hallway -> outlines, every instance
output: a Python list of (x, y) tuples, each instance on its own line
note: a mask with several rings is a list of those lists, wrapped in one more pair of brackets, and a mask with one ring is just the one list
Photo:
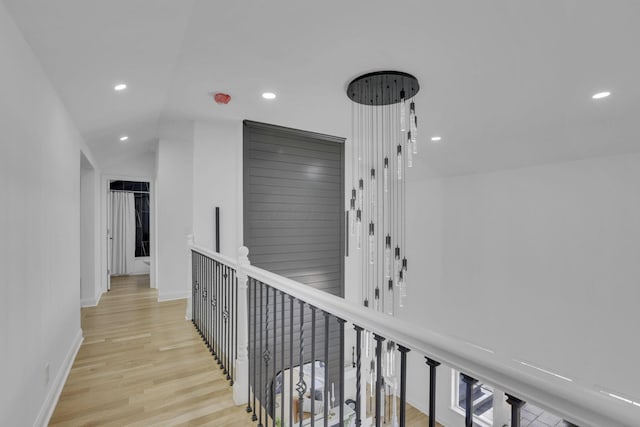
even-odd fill
[(157, 303), (157, 290), (149, 289), (149, 276), (122, 276), (113, 278), (111, 291), (103, 295), (98, 307), (82, 308), (82, 325), (84, 340), (62, 392), (50, 424), (54, 426), (76, 426), (85, 425), (116, 426), (185, 425), (250, 426), (254, 425), (242, 406), (236, 407), (233, 402), (231, 388), (190, 322), (184, 320), (186, 301), (180, 300)]

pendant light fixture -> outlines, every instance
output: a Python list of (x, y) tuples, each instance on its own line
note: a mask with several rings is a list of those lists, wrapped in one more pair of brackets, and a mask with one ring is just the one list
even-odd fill
[(406, 220), (406, 193), (405, 189), (406, 169), (413, 166), (414, 156), (418, 154), (418, 122), (414, 98), (420, 89), (418, 80), (410, 74), (398, 71), (380, 71), (362, 75), (351, 81), (347, 89), (347, 96), (353, 101), (352, 116), (352, 155), (353, 163), (352, 170), (353, 184), (350, 203), (350, 230), (360, 254), (361, 264), (361, 286), (364, 305), (394, 316), (402, 305), (407, 293)]

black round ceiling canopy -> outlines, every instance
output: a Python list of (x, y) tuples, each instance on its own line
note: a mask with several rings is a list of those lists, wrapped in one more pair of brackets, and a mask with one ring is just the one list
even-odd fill
[(410, 74), (398, 71), (378, 71), (359, 76), (350, 82), (347, 89), (347, 95), (353, 101), (360, 104), (377, 106), (394, 104), (400, 102), (402, 90), (406, 101), (417, 94), (420, 88), (417, 78)]

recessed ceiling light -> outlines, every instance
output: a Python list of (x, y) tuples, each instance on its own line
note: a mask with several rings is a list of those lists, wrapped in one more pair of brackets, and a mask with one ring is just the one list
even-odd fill
[(129, 138), (129, 137), (125, 135), (125, 136), (120, 137), (120, 141), (122, 141), (123, 142), (128, 140)]
[(272, 100), (276, 98), (276, 94), (271, 92), (266, 92), (262, 94), (262, 97), (265, 99)]
[(439, 136), (435, 136), (431, 138), (431, 141), (436, 142), (438, 142), (442, 140), (443, 139)]
[(603, 91), (605, 92), (600, 92), (593, 95), (592, 98), (595, 99), (602, 99), (607, 97), (611, 95), (611, 93), (607, 91)]
[(114, 90), (117, 91), (122, 91), (126, 89), (127, 87), (127, 85), (123, 83), (122, 83), (114, 85)]

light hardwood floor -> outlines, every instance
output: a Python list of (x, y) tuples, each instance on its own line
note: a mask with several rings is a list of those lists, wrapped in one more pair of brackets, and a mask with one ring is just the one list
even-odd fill
[[(50, 423), (51, 426), (239, 426), (256, 427), (243, 407), (235, 406), (232, 399), (232, 389), (191, 323), (184, 319), (186, 304), (185, 300), (157, 303), (157, 291), (149, 288), (148, 276), (121, 276), (113, 279), (111, 291), (103, 296), (98, 307), (82, 308), (82, 327), (85, 338), (69, 375)], [(413, 427), (428, 426), (427, 417), (412, 407), (407, 406), (407, 425)]]
[(157, 291), (149, 288), (148, 276), (125, 276), (113, 279), (111, 291), (103, 296), (98, 307), (82, 308), (82, 327), (85, 338), (70, 373), (51, 421), (51, 426), (172, 426), (177, 425), (254, 426), (244, 408), (235, 406), (232, 399), (232, 390), (191, 323), (184, 320), (186, 304), (184, 300), (157, 303)]

